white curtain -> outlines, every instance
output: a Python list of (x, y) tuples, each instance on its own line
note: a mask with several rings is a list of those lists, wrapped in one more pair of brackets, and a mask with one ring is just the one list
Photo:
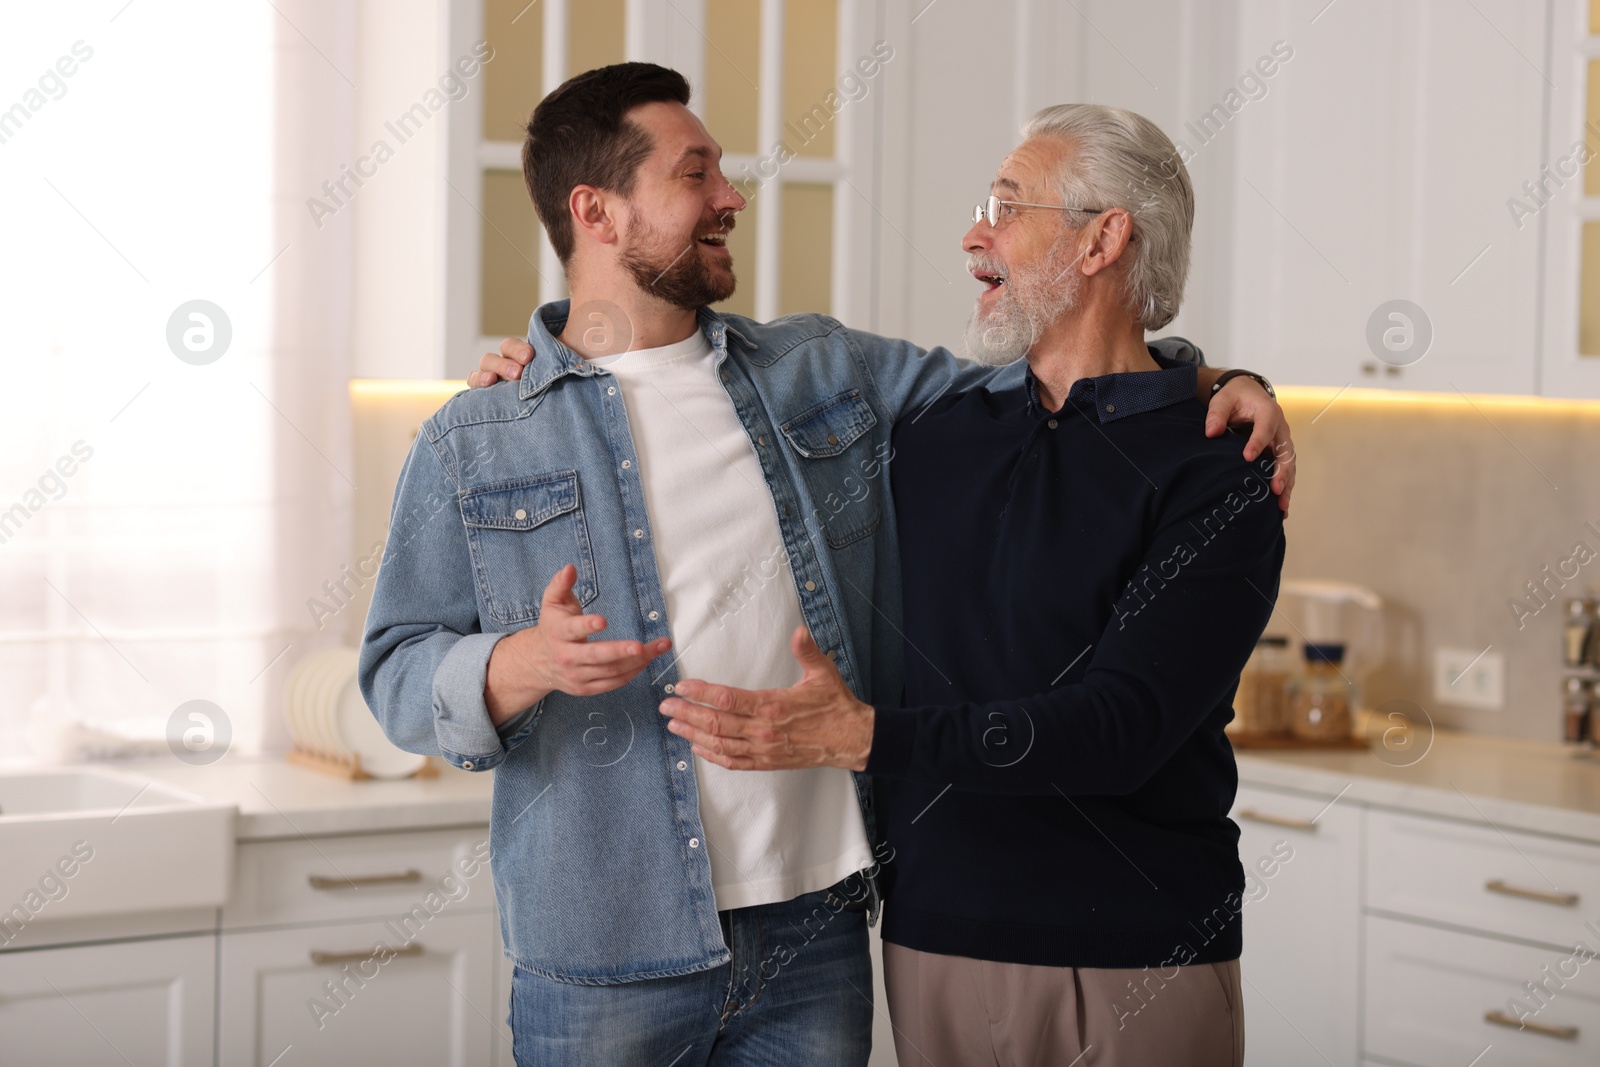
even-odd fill
[(0, 48), (0, 203), (5, 203), (0, 249), (0, 763), (54, 761), (70, 723), (157, 733), (180, 704), (201, 698), (223, 710), (238, 755), (284, 748), (280, 690), (290, 666), (331, 631), (318, 632), (304, 605), (349, 557), (352, 470), (347, 395), (350, 234), (347, 226), (313, 226), (304, 203), (347, 160), (353, 99), (354, 14), (349, 1), (108, 0), (99, 4), (13, 6)]

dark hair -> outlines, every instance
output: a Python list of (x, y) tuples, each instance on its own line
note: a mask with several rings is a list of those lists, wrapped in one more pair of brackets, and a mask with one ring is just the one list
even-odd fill
[(574, 186), (589, 185), (627, 197), (632, 193), (636, 170), (654, 148), (648, 133), (626, 115), (633, 107), (664, 101), (687, 105), (692, 91), (686, 79), (675, 70), (649, 63), (630, 62), (590, 70), (566, 81), (537, 104), (527, 125), (522, 154), (524, 178), (537, 213), (562, 264), (567, 263), (574, 249), (574, 232), (567, 201)]

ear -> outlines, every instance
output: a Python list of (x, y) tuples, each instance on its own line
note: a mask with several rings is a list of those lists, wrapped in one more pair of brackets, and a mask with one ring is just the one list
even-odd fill
[(1091, 242), (1082, 259), (1083, 273), (1087, 276), (1109, 268), (1122, 256), (1133, 238), (1132, 217), (1125, 209), (1112, 208), (1089, 224), (1093, 228)]
[(569, 208), (575, 229), (584, 233), (591, 239), (602, 244), (616, 243), (618, 236), (617, 220), (614, 214), (617, 201), (604, 191), (588, 185), (574, 186), (569, 198)]

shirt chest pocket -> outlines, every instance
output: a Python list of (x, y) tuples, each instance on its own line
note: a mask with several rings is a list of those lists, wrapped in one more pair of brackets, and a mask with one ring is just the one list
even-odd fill
[(591, 602), (598, 593), (591, 545), (583, 513), (577, 472), (569, 469), (465, 490), (460, 500), (480, 601), (495, 621), (503, 623), (537, 622), (545, 587), (558, 570), (570, 563), (578, 568), (574, 594), (583, 606)]
[(886, 489), (881, 459), (874, 447), (871, 431), (877, 424), (877, 416), (857, 388), (833, 397), (805, 411), (779, 426), (794, 451), (802, 458), (800, 466), (812, 499), (813, 515), (821, 522), (826, 540), (833, 548), (841, 548), (873, 532), (881, 522), (882, 496)]

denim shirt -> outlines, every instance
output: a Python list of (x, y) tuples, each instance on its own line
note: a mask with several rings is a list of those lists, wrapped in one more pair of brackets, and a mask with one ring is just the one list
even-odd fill
[[(566, 300), (536, 310), (528, 336), (536, 355), (520, 379), (457, 394), (423, 425), (402, 470), (360, 656), (360, 689), (390, 739), (404, 750), (438, 755), (464, 770), (496, 769), (491, 820), (492, 867), (507, 955), (523, 968), (563, 981), (601, 984), (679, 975), (714, 968), (730, 960), (717, 915), (689, 741), (669, 732), (657, 706), (678, 679), (670, 652), (618, 690), (581, 698), (555, 692), (496, 728), (483, 699), (487, 660), (500, 637), (537, 623), (544, 586), (561, 566), (577, 565), (577, 600), (609, 623), (598, 639), (650, 641), (670, 634), (628, 419), (615, 378), (556, 341), (569, 312)], [(702, 309), (699, 319), (721, 378), (766, 476), (806, 624), (860, 700), (897, 703), (902, 690), (898, 550), (888, 483), (891, 426), (945, 392), (1007, 373), (959, 361), (950, 352), (852, 330), (823, 315), (798, 315), (764, 323)], [(854, 777), (869, 836), (873, 834), (869, 781)]]

